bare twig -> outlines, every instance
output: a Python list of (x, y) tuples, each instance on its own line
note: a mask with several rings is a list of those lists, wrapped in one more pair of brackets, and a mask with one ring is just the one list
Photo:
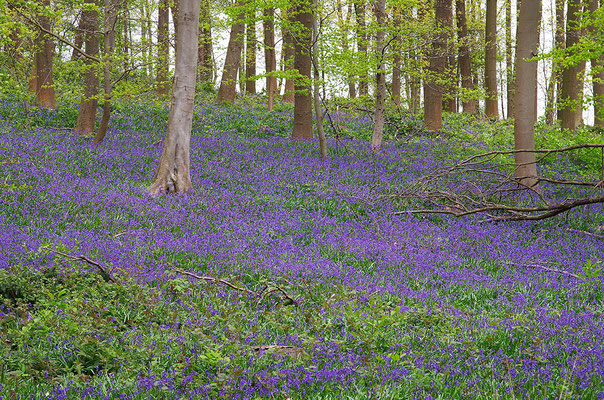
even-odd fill
[(570, 276), (576, 279), (582, 279), (579, 275), (563, 270), (545, 266), (540, 264), (520, 264), (508, 263), (506, 264), (511, 265), (519, 267), (525, 267), (530, 268), (541, 269), (546, 271), (558, 273)]
[(76, 256), (70, 255), (48, 247), (43, 247), (51, 252), (74, 261), (83, 261), (93, 266), (97, 267), (101, 276), (106, 282), (110, 281), (114, 283), (119, 284), (119, 282), (114, 278), (111, 275), (104, 267), (95, 261), (90, 259), (84, 255)]
[(225, 280), (217, 278), (204, 276), (200, 276), (195, 274), (178, 268), (174, 268), (174, 272), (175, 271), (184, 275), (190, 276), (197, 279), (206, 281), (211, 282), (220, 283), (239, 291), (250, 294), (256, 294), (256, 293), (246, 288), (237, 286)]

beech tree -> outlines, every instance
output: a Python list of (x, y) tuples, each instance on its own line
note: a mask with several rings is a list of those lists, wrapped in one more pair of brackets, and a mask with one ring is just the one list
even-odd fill
[(467, 21), (465, 7), (465, 0), (456, 0), (457, 30), (458, 39), (459, 43), (458, 58), (459, 69), (461, 78), (461, 85), (463, 90), (462, 97), (462, 106), (463, 112), (472, 114), (476, 113), (476, 103), (473, 97), (467, 95), (470, 92), (474, 89), (472, 78), (472, 73), (470, 53), (468, 42), (468, 36)]
[(167, 132), (159, 165), (153, 182), (147, 192), (154, 195), (173, 192), (178, 193), (185, 193), (192, 189), (192, 184), (190, 174), (190, 143), (194, 105), (195, 86), (197, 71), (197, 61), (200, 7), (200, 0), (181, 0), (179, 7), (178, 35), (176, 45), (176, 54), (175, 73)]
[(497, 78), (497, 0), (486, 0), (486, 14), (485, 37), (485, 87), (486, 91), (485, 108), (486, 117), (498, 119)]
[(538, 42), (541, 17), (541, 2), (537, 0), (523, 0), (521, 6), (518, 21), (518, 35), (516, 55), (516, 67), (514, 109), (514, 128), (515, 150), (521, 150), (515, 153), (515, 176), (525, 185), (531, 187), (537, 183), (537, 168), (536, 170), (534, 127), (536, 110), (534, 106), (535, 102), (537, 81), (537, 61), (533, 59), (536, 54)]
[[(54, 88), (53, 75), (53, 65), (54, 41), (48, 33), (41, 30), (36, 37), (35, 44), (36, 48), (35, 55), (35, 73), (33, 74), (35, 78), (35, 92), (37, 104), (41, 107), (53, 109), (57, 107)], [(38, 16), (39, 23), (41, 28), (47, 31), (51, 30), (50, 18), (43, 12)], [(50, 8), (50, 0), (42, 0), (41, 5), (46, 8)]]
[(266, 86), (266, 90), (268, 98), (267, 107), (269, 111), (273, 111), (275, 93), (277, 88), (277, 82), (274, 74), (276, 70), (275, 34), (274, 31), (274, 8), (268, 8), (263, 11), (263, 26), (264, 38), (265, 60)]
[(376, 97), (375, 102), (374, 125), (372, 134), (371, 147), (372, 151), (376, 151), (381, 147), (383, 139), (383, 132), (385, 113), (386, 87), (386, 83), (384, 65), (384, 57), (386, 49), (385, 36), (385, 21), (386, 17), (385, 0), (377, 0), (374, 10), (375, 12), (378, 28), (376, 36), (376, 46), (378, 61), (376, 76)]
[(253, 78), (256, 74), (256, 31), (255, 27), (256, 21), (255, 10), (252, 10), (252, 15), (247, 17), (251, 19), (246, 24), (246, 30), (245, 71), (245, 89), (247, 93), (256, 93), (256, 82)]
[(243, 43), (243, 38), (245, 27), (243, 22), (244, 16), (242, 10), (243, 2), (239, 0), (235, 6), (239, 9), (238, 14), (231, 27), (224, 67), (220, 85), (217, 96), (216, 102), (220, 103), (224, 102), (233, 103), (235, 99), (237, 79), (237, 72), (240, 66)]
[(313, 138), (312, 101), (310, 89), (311, 73), (311, 55), (313, 18), (312, 11), (312, 2), (308, 0), (297, 0), (294, 9), (296, 25), (295, 42), (295, 54), (294, 67), (298, 74), (294, 84), (295, 91), (294, 110), (294, 118), (292, 135), (292, 139), (297, 140), (309, 140)]
[[(582, 75), (585, 68), (585, 61), (582, 60), (577, 63), (564, 67), (562, 73), (562, 85), (558, 105), (561, 110), (560, 116), (562, 128), (573, 131), (579, 126), (582, 121), (582, 90), (583, 82)], [(569, 0), (568, 4), (566, 24), (566, 48), (568, 49), (578, 44), (581, 33), (581, 16), (582, 10), (581, 5), (581, 0)]]
[(161, 96), (168, 96), (170, 87), (169, 86), (168, 78), (169, 58), (169, 43), (168, 39), (169, 35), (169, 7), (168, 0), (159, 0), (158, 19), (158, 50), (157, 61), (156, 84), (156, 93)]

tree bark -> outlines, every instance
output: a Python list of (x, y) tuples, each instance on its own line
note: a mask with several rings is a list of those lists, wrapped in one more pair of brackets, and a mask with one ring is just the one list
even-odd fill
[(534, 107), (537, 81), (536, 79), (537, 61), (528, 61), (534, 57), (537, 51), (539, 30), (541, 15), (541, 2), (537, 0), (522, 0), (520, 8), (517, 39), (514, 114), (515, 119), (514, 126), (515, 150), (527, 150), (529, 151), (515, 153), (515, 175), (522, 184), (530, 187), (537, 184), (537, 173), (534, 149), (535, 151), (534, 124), (536, 111)]
[(210, 6), (209, 0), (201, 0), (199, 37), (198, 58), (198, 69), (197, 82), (213, 82), (213, 76), (212, 44)]
[(256, 82), (253, 78), (256, 74), (256, 18), (255, 13), (247, 24), (246, 29), (246, 66), (245, 70), (246, 74), (246, 92), (252, 94), (256, 94)]
[(473, 90), (474, 86), (472, 80), (472, 75), (470, 53), (468, 42), (469, 38), (468, 36), (466, 12), (465, 5), (465, 0), (456, 0), (457, 30), (459, 43), (458, 58), (459, 68), (461, 79), (461, 84), (464, 94), (462, 97), (462, 109), (464, 113), (475, 114), (476, 112), (476, 104), (475, 100), (472, 96), (468, 96), (466, 93)]
[[(222, 77), (216, 101), (218, 103), (228, 102), (233, 103), (236, 95), (237, 77), (237, 72), (240, 66), (242, 50), (244, 41), (243, 40), (244, 31), (245, 27), (243, 22), (244, 16), (241, 11), (238, 15), (237, 20), (233, 22), (231, 29), (230, 34)], [(236, 7), (241, 7), (243, 4), (242, 0), (238, 0)]]
[[(36, 102), (40, 107), (53, 109), (57, 108), (54, 88), (53, 75), (54, 42), (48, 34), (41, 32), (36, 36), (36, 47), (35, 60), (36, 78), (35, 82), (36, 86)], [(45, 29), (51, 31), (50, 17), (41, 14), (38, 18), (41, 26)], [(42, 0), (42, 6), (50, 8), (50, 0)]]
[[(323, 115), (319, 91), (320, 74), (319, 73), (319, 49), (318, 45), (319, 35), (319, 30), (317, 16), (313, 14), (313, 34), (312, 51), (313, 73), (313, 96), (316, 119), (317, 133), (319, 138), (320, 158), (324, 160), (327, 158), (327, 147), (325, 133), (323, 127)], [(318, 13), (317, 0), (314, 0), (313, 4), (314, 11)]]
[(374, 123), (372, 135), (371, 146), (372, 151), (376, 151), (381, 147), (383, 140), (383, 133), (385, 113), (386, 87), (384, 58), (386, 49), (385, 38), (385, 29), (386, 9), (385, 0), (377, 0), (376, 5), (374, 10), (378, 27), (376, 34), (376, 45), (378, 53), (378, 62), (376, 74), (376, 97), (375, 104)]
[[(558, 105), (561, 109), (561, 123), (562, 129), (566, 129), (571, 131), (575, 131), (582, 121), (582, 93), (583, 81), (582, 77), (585, 67), (585, 62), (583, 61), (575, 65), (564, 68), (562, 72), (562, 89)], [(569, 0), (567, 14), (566, 37), (566, 49), (570, 48), (578, 43), (581, 32), (581, 0)]]
[[(604, 64), (604, 56), (602, 54), (597, 58), (593, 58), (590, 60), (592, 73), (592, 86), (594, 106), (594, 126), (604, 127), (604, 72), (603, 68)], [(589, 10), (592, 16), (598, 7), (599, 0), (591, 0), (589, 4)], [(590, 23), (588, 33), (595, 37), (601, 33), (597, 31), (594, 25)]]
[(118, 0), (105, 0), (104, 23), (104, 66), (103, 70), (104, 88), (104, 97), (103, 112), (99, 129), (93, 141), (95, 145), (102, 142), (106, 134), (108, 127), (111, 114), (111, 107), (112, 91), (113, 85), (111, 79), (111, 73), (113, 60), (113, 56), (115, 44), (115, 28), (117, 17)]
[[(75, 47), (81, 48), (84, 43), (84, 37), (85, 23), (83, 15), (81, 15), (75, 32), (74, 43)], [(82, 55), (73, 47), (71, 57), (71, 61), (75, 61)]]
[(497, 0), (486, 0), (486, 14), (485, 37), (485, 89), (486, 93), (485, 106), (485, 112), (487, 117), (497, 119), (498, 115), (497, 82)]
[[(367, 59), (367, 53), (368, 47), (367, 40), (365, 11), (366, 13), (365, 0), (354, 0), (354, 5), (357, 27), (356, 26), (357, 42), (357, 48), (361, 58), (361, 66)], [(368, 95), (368, 89), (367, 74), (363, 73), (359, 77), (358, 92), (360, 96)]]
[(190, 175), (190, 146), (197, 68), (197, 61), (199, 26), (200, 0), (181, 0), (179, 14), (179, 30), (177, 39), (175, 73), (167, 132), (159, 165), (153, 182), (148, 191), (152, 195), (167, 193), (177, 193), (184, 194), (193, 188)]
[[(338, 22), (339, 28), (341, 32), (341, 41), (342, 49), (344, 54), (348, 54), (349, 50), (348, 35), (349, 25), (351, 13), (351, 7), (350, 3), (346, 14), (346, 18), (344, 18), (342, 8), (342, 0), (337, 0), (337, 12)], [(348, 72), (347, 79), (349, 98), (354, 99), (356, 96), (356, 89), (354, 79), (354, 74)]]
[[(84, 79), (84, 92), (81, 101), (77, 120), (74, 132), (80, 135), (85, 136), (91, 135), (94, 131), (96, 119), (97, 104), (98, 102), (96, 97), (98, 93), (99, 80), (95, 63), (87, 57), (85, 60), (87, 67)], [(86, 9), (82, 11), (81, 22), (83, 40), (85, 41), (85, 49), (86, 53), (93, 56), (97, 56), (99, 52), (98, 21), (98, 11), (93, 9)]]
[(448, 25), (447, 19), (451, 14), (451, 0), (436, 0), (435, 5), (435, 33), (428, 51), (429, 62), (428, 73), (424, 83), (424, 124), (427, 130), (432, 131), (438, 131), (442, 125), (442, 108), (443, 86), (438, 81), (442, 76), (445, 69), (447, 45), (446, 41), (447, 35), (445, 30)]
[(159, 0), (158, 23), (158, 48), (156, 80), (156, 93), (161, 96), (168, 96), (170, 88), (168, 79), (169, 57), (169, 9), (168, 0)]
[[(295, 70), (295, 53), (296, 55), (294, 35), (291, 31), (293, 29), (287, 27), (283, 29), (283, 64), (282, 69), (285, 72)], [(282, 100), (284, 102), (293, 104), (295, 100), (295, 80), (289, 77), (288, 76), (285, 83), (284, 94)], [(287, 10), (282, 13), (289, 19), (290, 24), (294, 23), (294, 19), (292, 15), (293, 10)]]
[(263, 11), (263, 25), (265, 56), (265, 71), (267, 75), (266, 79), (267, 103), (267, 107), (269, 111), (272, 111), (274, 106), (274, 99), (277, 83), (274, 74), (276, 70), (275, 34), (274, 33), (274, 8), (268, 8)]
[(295, 40), (295, 52), (294, 67), (298, 73), (298, 77), (295, 81), (294, 124), (292, 135), (292, 139), (297, 140), (309, 140), (313, 139), (312, 101), (310, 88), (311, 68), (311, 59), (312, 31), (313, 19), (311, 11), (312, 3), (308, 0), (300, 0), (295, 7), (295, 15), (297, 26)]
[(446, 85), (445, 98), (443, 106), (446, 111), (453, 113), (457, 112), (456, 92), (458, 83), (457, 80), (457, 67), (454, 52), (453, 44), (450, 37), (453, 30), (453, 10), (451, 5), (448, 10), (449, 14), (446, 19), (447, 24), (446, 29), (447, 41), (446, 46), (446, 56), (445, 77), (455, 77), (452, 82), (450, 78)]
[(506, 29), (505, 33), (506, 51), (506, 89), (507, 105), (506, 109), (508, 119), (513, 117), (514, 69), (513, 49), (512, 38), (512, 0), (506, 0)]

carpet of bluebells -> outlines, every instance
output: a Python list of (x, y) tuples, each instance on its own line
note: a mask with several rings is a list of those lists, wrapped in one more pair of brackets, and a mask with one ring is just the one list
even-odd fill
[[(541, 222), (486, 222), (480, 217), (459, 218), (400, 214), (400, 206), (386, 197), (423, 175), (462, 156), (468, 145), (451, 138), (420, 137), (408, 143), (391, 142), (375, 155), (368, 150), (367, 141), (348, 139), (331, 142), (328, 160), (319, 161), (317, 143), (295, 143), (286, 138), (291, 128), (291, 111), (267, 113), (258, 109), (201, 104), (195, 109), (191, 172), (195, 191), (183, 196), (150, 197), (146, 192), (160, 158), (167, 113), (163, 105), (124, 106), (116, 111), (106, 141), (95, 149), (88, 138), (75, 137), (69, 129), (76, 109), (25, 112), (19, 104), (0, 105), (0, 398), (81, 399), (215, 398), (236, 399), (383, 399), (604, 398), (604, 276), (601, 272), (604, 248), (602, 205), (593, 205)], [(337, 123), (352, 132), (371, 130), (369, 118), (339, 115)], [(181, 274), (182, 270), (224, 280), (251, 293)], [(106, 268), (118, 282), (105, 281), (93, 263), (68, 257), (84, 257)]]

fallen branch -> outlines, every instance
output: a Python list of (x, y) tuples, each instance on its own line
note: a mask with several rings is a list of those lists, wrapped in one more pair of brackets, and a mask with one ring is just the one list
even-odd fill
[(114, 278), (111, 275), (104, 267), (95, 261), (90, 259), (87, 257), (82, 255), (78, 256), (69, 255), (53, 249), (48, 247), (43, 248), (53, 253), (69, 259), (73, 261), (82, 261), (87, 263), (90, 265), (97, 267), (102, 278), (107, 282), (112, 282), (118, 284), (120, 283)]
[(174, 271), (175, 271), (184, 275), (190, 276), (197, 279), (206, 281), (211, 282), (220, 283), (239, 291), (250, 294), (257, 294), (249, 289), (243, 287), (239, 287), (225, 280), (217, 278), (204, 276), (200, 276), (190, 272), (180, 269), (174, 267)]
[(582, 279), (579, 275), (563, 270), (558, 269), (545, 266), (538, 264), (521, 264), (507, 263), (505, 264), (512, 265), (519, 267), (525, 267), (539, 269), (545, 270), (551, 272), (559, 273), (570, 276), (576, 279)]

